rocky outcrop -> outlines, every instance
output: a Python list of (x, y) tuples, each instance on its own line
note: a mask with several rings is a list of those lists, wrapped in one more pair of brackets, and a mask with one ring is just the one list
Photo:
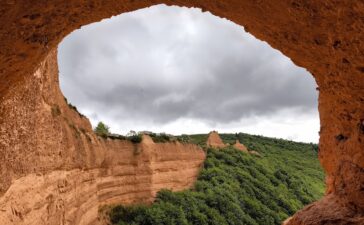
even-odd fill
[(88, 169), (56, 170), (44, 174), (32, 173), (15, 180), (7, 191), (0, 199), (0, 224), (9, 225), (14, 224), (18, 225), (81, 224), (95, 224), (98, 220), (98, 211), (102, 205), (151, 202), (162, 187), (176, 191), (192, 187), (205, 156), (199, 147), (189, 144), (182, 144), (177, 142), (171, 143), (156, 144), (150, 138), (146, 137), (141, 144), (133, 144), (128, 141), (110, 140), (104, 141), (106, 153), (104, 160), (99, 168)]
[[(326, 173), (327, 189), (327, 196), (299, 212), (290, 220), (289, 225), (306, 224), (363, 224), (359, 219), (364, 217), (364, 194), (363, 190), (364, 178), (364, 63), (364, 23), (362, 17), (364, 13), (364, 5), (363, 1), (265, 0), (226, 0), (218, 1), (196, 0), (172, 0), (138, 1), (120, 0), (64, 1), (60, 0), (46, 1), (5, 0), (0, 2), (0, 181), (0, 194), (3, 199), (12, 183), (31, 174), (38, 174), (42, 175), (61, 170), (66, 171), (99, 169), (106, 156), (105, 142), (90, 135), (89, 123), (75, 112), (68, 110), (62, 96), (57, 94), (58, 88), (57, 78), (50, 75), (56, 70), (55, 62), (49, 60), (60, 41), (68, 34), (83, 25), (98, 21), (111, 16), (161, 3), (191, 7), (199, 7), (243, 26), (246, 30), (292, 59), (294, 63), (307, 69), (314, 77), (318, 85), (319, 96), (320, 130), (319, 158)], [(52, 221), (57, 215), (50, 214), (43, 221)], [(20, 215), (16, 209), (18, 205), (13, 203), (13, 215)]]
[[(288, 219), (282, 225), (289, 225), (293, 224), (298, 225), (309, 225), (326, 224), (330, 225), (332, 224), (349, 225), (353, 224), (356, 225), (360, 225), (364, 224), (364, 218), (358, 209), (354, 209), (341, 203), (342, 200), (337, 195), (329, 194), (324, 198), (315, 203), (311, 204), (307, 206), (303, 209), (301, 211), (297, 212), (295, 216)], [(319, 223), (316, 221), (320, 221)]]
[(217, 132), (218, 131), (213, 131), (209, 133), (208, 138), (206, 143), (207, 147), (216, 148), (223, 148), (227, 146), (225, 145)]
[[(147, 202), (151, 202), (162, 187), (176, 191), (191, 187), (196, 179), (200, 168), (205, 158), (205, 153), (201, 148), (195, 145), (176, 142), (162, 143), (156, 143), (148, 136), (144, 136), (141, 144), (134, 144), (125, 140), (104, 139), (95, 135), (88, 120), (67, 104), (59, 90), (56, 51), (53, 51), (42, 64), (33, 76), (33, 82), (28, 84), (26, 94), (40, 93), (39, 99), (28, 103), (33, 107), (32, 116), (33, 121), (23, 121), (20, 115), (27, 116), (22, 110), (29, 105), (20, 103), (29, 96), (22, 96), (20, 102), (17, 95), (3, 103), (1, 110), (7, 110), (14, 113), (9, 119), (14, 119), (12, 123), (3, 123), (2, 135), (8, 134), (7, 130), (14, 130), (19, 129), (17, 135), (1, 139), (2, 146), (6, 146), (6, 151), (2, 151), (1, 166), (1, 187), (3, 192), (0, 197), (0, 225), (57, 225), (94, 224), (98, 219), (98, 210), (103, 205), (121, 203), (125, 204)], [(23, 124), (21, 128), (16, 127), (17, 124)], [(34, 132), (26, 132), (29, 128)]]
[(104, 141), (105, 147), (105, 157), (99, 168), (88, 169), (56, 170), (44, 174), (32, 173), (13, 181), (11, 186), (0, 199), (0, 224), (34, 225), (49, 224), (94, 224), (98, 219), (98, 209), (103, 205), (121, 203), (125, 204), (147, 202), (151, 202), (162, 187), (176, 191), (192, 187), (205, 156), (199, 147), (190, 144), (170, 143), (157, 144), (146, 137), (141, 144), (133, 144), (128, 141), (110, 140)]
[(239, 140), (236, 140), (236, 143), (232, 146), (236, 149), (242, 151), (246, 153), (247, 153), (249, 152), (245, 145), (241, 144)]

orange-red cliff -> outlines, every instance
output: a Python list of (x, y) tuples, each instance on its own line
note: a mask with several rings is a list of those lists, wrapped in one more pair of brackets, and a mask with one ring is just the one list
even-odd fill
[(232, 146), (235, 148), (244, 152), (249, 153), (249, 152), (245, 145), (241, 144), (239, 140), (236, 140), (236, 143)]
[[(323, 199), (308, 206), (299, 212), (287, 224), (292, 225), (356, 224), (364, 224), (364, 81), (364, 20), (364, 1), (304, 0), (222, 0), (217, 1), (197, 0), (193, 1), (187, 0), (110, 0), (106, 1), (62, 0), (43, 1), (3, 0), (0, 4), (0, 182), (0, 194), (2, 201), (19, 179), (31, 176), (35, 179), (57, 171), (69, 171), (79, 169), (79, 177), (87, 176), (89, 170), (101, 168), (107, 155), (107, 143), (91, 135), (90, 126), (86, 119), (82, 119), (75, 112), (68, 110), (58, 87), (56, 60), (49, 60), (60, 41), (68, 34), (84, 25), (119, 14), (161, 3), (200, 8), (244, 26), (245, 30), (279, 50), (296, 64), (307, 69), (314, 77), (317, 83), (319, 93), (320, 133), (319, 158), (326, 173), (327, 194)], [(48, 195), (45, 201), (49, 202), (49, 213), (41, 219), (47, 224), (53, 224), (58, 217), (62, 218), (72, 212), (73, 208), (64, 208), (65, 215), (52, 212), (63, 207), (61, 201), (55, 201), (53, 195)], [(24, 218), (23, 214), (30, 210), (22, 204), (16, 202), (22, 198), (18, 196), (10, 206), (0, 208), (0, 213), (11, 211), (14, 218)], [(80, 209), (85, 215), (91, 211)], [(33, 206), (38, 210), (43, 204)], [(77, 192), (79, 197), (85, 197)], [(34, 195), (35, 200), (39, 197)]]
[(217, 132), (218, 131), (213, 131), (209, 133), (208, 138), (206, 143), (207, 147), (218, 148), (223, 148), (227, 146), (223, 143), (223, 142), (221, 138)]
[[(36, 93), (41, 94), (36, 101), (27, 102), (22, 99), (24, 104), (35, 104), (32, 114), (33, 120), (23, 124), (16, 137), (10, 135), (8, 139), (1, 139), (3, 145), (7, 146), (7, 151), (2, 151), (1, 166), (0, 225), (81, 225), (94, 224), (98, 219), (98, 211), (100, 206), (107, 204), (145, 202), (151, 202), (162, 187), (176, 191), (191, 187), (196, 179), (201, 166), (205, 158), (205, 153), (201, 148), (195, 145), (176, 142), (162, 143), (156, 143), (148, 136), (144, 136), (141, 144), (134, 144), (128, 141), (104, 139), (95, 135), (88, 120), (67, 105), (58, 87), (58, 76), (56, 51), (53, 51), (33, 75), (33, 82), (27, 85), (29, 95)], [(14, 114), (9, 114), (9, 118), (22, 124), (24, 116), (23, 106), (16, 95), (5, 103)], [(18, 129), (15, 124), (7, 123), (2, 129)], [(31, 128), (34, 132), (23, 132)]]

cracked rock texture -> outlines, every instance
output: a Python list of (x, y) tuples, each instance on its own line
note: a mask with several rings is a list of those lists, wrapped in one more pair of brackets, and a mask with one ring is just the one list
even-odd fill
[[(88, 224), (94, 218), (95, 210), (87, 203), (75, 214), (75, 208), (66, 205), (81, 204), (81, 199), (88, 199), (84, 190), (95, 189), (91, 182), (99, 183), (105, 173), (112, 169), (107, 160), (115, 149), (109, 150), (117, 143), (112, 141), (102, 141), (92, 135), (89, 121), (68, 108), (58, 88), (57, 70), (54, 54), (58, 44), (68, 34), (84, 25), (119, 14), (161, 3), (200, 8), (244, 26), (245, 30), (279, 50), (299, 66), (306, 68), (315, 78), (319, 90), (320, 133), (319, 158), (326, 173), (327, 196), (295, 214), (286, 224), (293, 225), (348, 224), (363, 224), (364, 206), (364, 16), (364, 2), (360, 0), (211, 0), (88, 0), (54, 0), (50, 1), (2, 0), (0, 4), (0, 188), (0, 217), (4, 219), (4, 214), (11, 213), (15, 217), (0, 224), (32, 224), (35, 218), (41, 218), (42, 224), (61, 224), (61, 220), (68, 224)], [(60, 199), (61, 192), (48, 190), (59, 188), (52, 179), (65, 177), (72, 176), (77, 186), (68, 185), (65, 189), (77, 194)], [(26, 192), (21, 186), (21, 179), (37, 183)], [(33, 191), (34, 195), (26, 204), (21, 204), (22, 197)], [(151, 165), (157, 154), (148, 154), (146, 149), (145, 154)], [(193, 150), (198, 156), (192, 158), (204, 158), (200, 150)], [(37, 210), (42, 213), (37, 216), (26, 216)], [(46, 200), (49, 207), (42, 209)], [(75, 215), (73, 219), (64, 219), (71, 215)], [(144, 160), (144, 153), (140, 154), (139, 158)], [(51, 192), (53, 195), (41, 196)], [(37, 189), (41, 183), (43, 188)]]

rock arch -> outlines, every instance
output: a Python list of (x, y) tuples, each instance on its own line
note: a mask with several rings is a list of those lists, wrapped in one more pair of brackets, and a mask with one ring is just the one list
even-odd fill
[[(86, 119), (69, 110), (64, 102), (58, 88), (58, 84), (57, 69), (55, 58), (55, 49), (64, 36), (84, 25), (122, 13), (161, 3), (190, 7), (198, 7), (239, 24), (259, 39), (267, 41), (272, 47), (280, 50), (294, 62), (310, 71), (316, 80), (319, 92), (319, 107), (321, 126), (320, 134), (319, 157), (327, 175), (327, 197), (309, 206), (295, 215), (287, 224), (363, 224), (364, 204), (364, 22), (364, 5), (363, 1), (267, 0), (193, 0), (108, 0), (102, 1), (96, 0), (86, 1), (78, 0), (64, 1), (60, 0), (46, 1), (5, 0), (0, 3), (0, 160), (0, 191), (2, 199), (14, 180), (31, 173), (42, 174), (55, 170), (87, 169), (103, 167), (102, 160), (105, 156), (102, 150), (104, 144), (89, 136), (92, 144), (85, 144), (86, 136), (81, 130), (90, 131), (90, 125)], [(42, 221), (61, 221), (64, 215), (48, 214)], [(13, 206), (13, 214), (23, 217), (18, 206)], [(80, 131), (79, 139), (70, 133)], [(61, 204), (55, 203), (54, 208), (63, 208)], [(87, 224), (80, 220), (78, 224)]]

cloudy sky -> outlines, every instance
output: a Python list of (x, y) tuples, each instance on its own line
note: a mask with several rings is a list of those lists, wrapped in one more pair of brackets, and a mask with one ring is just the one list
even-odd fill
[(88, 116), (94, 126), (100, 120), (111, 126), (111, 131), (124, 134), (131, 130), (147, 130), (177, 134), (186, 133), (206, 133), (213, 129), (222, 132), (243, 132), (307, 142), (318, 142), (319, 122), (317, 108), (317, 97), (315, 81), (305, 69), (295, 66), (291, 60), (265, 43), (244, 32), (243, 27), (200, 10), (160, 5), (111, 18), (91, 25), (85, 26), (66, 37), (60, 45), (59, 50), (60, 81), (62, 91), (71, 103), (77, 106), (80, 112)]

